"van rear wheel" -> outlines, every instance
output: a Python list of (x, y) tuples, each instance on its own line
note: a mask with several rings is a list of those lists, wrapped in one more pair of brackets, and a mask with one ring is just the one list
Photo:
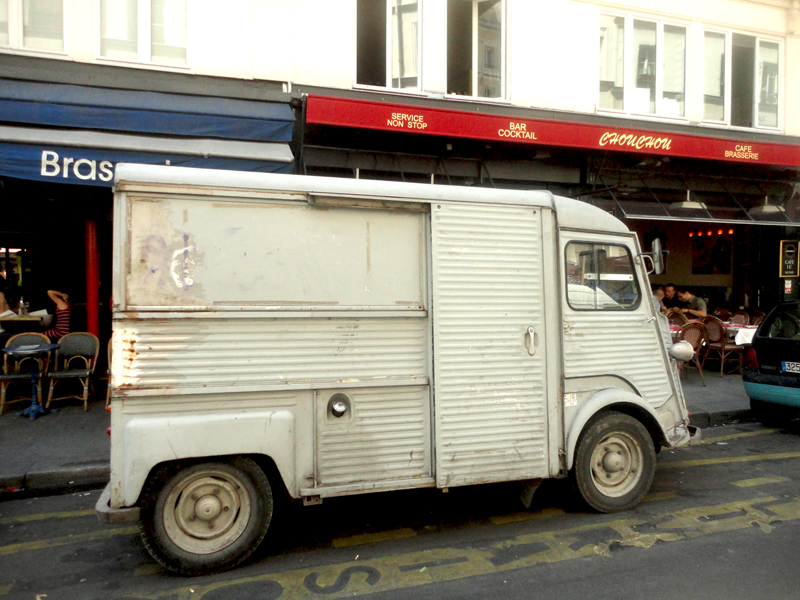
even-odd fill
[(162, 468), (149, 480), (143, 495), (140, 519), (140, 530), (144, 545), (157, 562), (169, 570), (184, 575), (209, 574), (229, 569), (247, 558), (260, 544), (267, 532), (273, 512), (273, 499), (270, 484), (262, 469), (250, 458), (236, 457), (226, 461), (191, 464), (171, 464)]
[(571, 476), (575, 487), (585, 502), (597, 511), (607, 513), (627, 510), (638, 504), (647, 493), (654, 477), (656, 461), (653, 440), (645, 427), (637, 420), (625, 414), (613, 412), (599, 414), (590, 421), (579, 438)]

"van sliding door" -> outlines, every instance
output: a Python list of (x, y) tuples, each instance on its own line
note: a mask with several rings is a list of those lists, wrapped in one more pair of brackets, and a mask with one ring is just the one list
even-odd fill
[(488, 482), (548, 477), (549, 462), (546, 363), (545, 301), (543, 243), (543, 210), (530, 207), (459, 204), (433, 204), (432, 209), (432, 232), (436, 471), (437, 486), (442, 487)]

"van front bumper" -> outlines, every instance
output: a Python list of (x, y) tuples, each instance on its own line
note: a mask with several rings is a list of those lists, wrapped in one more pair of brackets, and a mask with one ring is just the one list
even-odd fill
[(102, 524), (117, 524), (135, 522), (139, 520), (139, 507), (132, 507), (115, 509), (110, 507), (111, 483), (108, 483), (97, 502), (95, 508), (98, 519)]

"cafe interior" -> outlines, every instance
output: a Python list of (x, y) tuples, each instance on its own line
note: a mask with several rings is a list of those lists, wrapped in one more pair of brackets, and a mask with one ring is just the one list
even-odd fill
[(0, 281), (9, 306), (15, 311), (21, 298), (31, 312), (46, 310), (52, 314), (55, 305), (47, 296), (47, 290), (58, 290), (68, 294), (72, 310), (72, 331), (91, 331), (103, 339), (110, 334), (109, 300), (111, 292), (111, 230), (112, 194), (110, 189), (75, 185), (63, 185), (2, 177), (0, 181), (0, 205), (4, 206), (0, 228), (0, 271), (5, 268), (5, 282)]
[[(0, 181), (0, 205), (3, 209), (0, 231), (0, 274), (5, 273), (0, 286), (9, 309), (18, 313), (22, 302), (26, 317), (0, 318), (0, 346), (36, 344), (47, 340), (34, 336), (29, 339), (21, 336), (44, 331), (55, 324), (54, 314), (56, 306), (47, 293), (48, 289), (66, 293), (72, 308), (70, 323), (71, 344), (85, 344), (88, 339), (92, 375), (106, 372), (106, 354), (111, 326), (109, 304), (111, 293), (111, 228), (112, 194), (110, 189), (76, 185), (63, 185), (4, 177)], [(17, 355), (4, 352), (0, 385), (4, 401), (31, 402), (30, 384), (5, 380), (4, 375), (18, 369), (25, 373), (30, 360), (22, 364)], [(53, 370), (67, 368), (59, 359), (58, 353), (69, 354), (63, 338), (49, 340), (61, 344), (60, 348), (36, 355), (37, 369), (53, 375)], [(60, 390), (77, 392), (66, 397), (82, 399), (86, 409), (86, 394), (71, 382), (59, 386)], [(79, 364), (72, 361), (69, 368), (85, 368), (86, 362)], [(43, 404), (49, 394), (46, 389), (40, 399)], [(49, 389), (54, 388), (54, 378), (50, 377)], [(45, 367), (44, 358), (50, 365)]]
[(721, 309), (736, 311), (767, 312), (779, 302), (799, 298), (796, 282), (786, 283), (780, 272), (782, 240), (797, 240), (800, 230), (800, 182), (796, 170), (726, 165), (708, 161), (702, 173), (684, 159), (622, 158), (595, 165), (592, 185), (581, 198), (602, 207), (622, 219), (638, 235), (643, 251), (651, 251), (653, 240), (659, 239), (665, 252), (665, 273), (651, 276), (651, 283), (663, 285), (670, 283), (691, 288), (694, 294), (705, 299), (710, 311)]

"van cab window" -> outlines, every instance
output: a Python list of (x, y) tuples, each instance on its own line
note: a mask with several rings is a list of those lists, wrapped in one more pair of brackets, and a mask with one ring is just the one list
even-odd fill
[(641, 293), (635, 277), (631, 254), (625, 246), (617, 245), (580, 242), (570, 242), (566, 248), (565, 262), (567, 278), (567, 299), (570, 307), (576, 310), (632, 310), (638, 307), (641, 299)]

